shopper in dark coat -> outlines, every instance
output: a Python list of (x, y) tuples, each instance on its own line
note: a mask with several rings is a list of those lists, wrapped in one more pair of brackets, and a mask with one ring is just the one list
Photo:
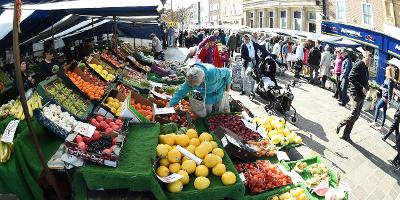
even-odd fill
[(227, 45), (230, 53), (230, 56), (233, 57), (233, 54), (237, 45), (236, 34), (237, 33), (232, 33), (229, 37)]
[(194, 32), (189, 32), (189, 34), (185, 39), (185, 47), (188, 48), (196, 46), (199, 42), (198, 43), (198, 38), (192, 33)]
[(239, 32), (238, 34), (237, 32), (236, 37), (236, 52), (239, 52), (242, 42), (242, 38)]
[(347, 91), (349, 83), (349, 76), (350, 72), (352, 69), (353, 65), (351, 57), (352, 57), (352, 51), (349, 49), (345, 49), (343, 53), (344, 61), (343, 59), (342, 68), (341, 87), (341, 96), (340, 100), (339, 105), (344, 106), (348, 101)]
[(311, 70), (310, 73), (309, 82), (313, 84), (318, 84), (318, 79), (321, 57), (321, 53), (320, 51), (314, 43), (313, 45), (314, 47), (310, 50), (308, 62), (309, 65)]
[[(393, 160), (389, 160), (390, 163), (395, 167), (400, 167), (400, 136), (399, 132), (400, 114), (400, 99), (398, 98), (396, 99), (397, 103), (397, 109), (394, 115), (393, 123), (386, 134), (382, 135), (382, 140), (386, 140), (391, 134), (393, 132), (395, 132), (396, 140), (396, 144), (397, 154)], [(400, 96), (400, 92), (398, 90), (394, 90), (394, 93), (397, 97)]]
[(338, 134), (341, 128), (341, 127), (345, 126), (344, 132), (341, 138), (349, 142), (352, 142), (350, 138), (350, 134), (354, 125), (354, 124), (359, 117), (361, 112), (362, 107), (368, 90), (369, 90), (369, 86), (368, 82), (369, 78), (369, 73), (368, 68), (371, 62), (371, 56), (370, 52), (366, 51), (363, 54), (363, 59), (355, 64), (350, 73), (349, 78), (349, 91), (350, 97), (353, 102), (351, 108), (351, 114), (346, 118), (340, 122), (336, 129), (336, 133)]

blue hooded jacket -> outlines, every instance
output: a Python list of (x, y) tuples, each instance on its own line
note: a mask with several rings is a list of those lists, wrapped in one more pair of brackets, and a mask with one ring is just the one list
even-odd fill
[(186, 96), (189, 91), (195, 90), (199, 91), (205, 99), (205, 104), (214, 104), (222, 100), (223, 94), (225, 90), (231, 83), (231, 74), (229, 68), (217, 68), (211, 64), (202, 63), (198, 62), (199, 63), (195, 63), (193, 67), (197, 67), (203, 70), (205, 74), (205, 85), (204, 82), (198, 87), (192, 87), (185, 81), (181, 86), (175, 93), (169, 102), (170, 106), (175, 106), (180, 100)]

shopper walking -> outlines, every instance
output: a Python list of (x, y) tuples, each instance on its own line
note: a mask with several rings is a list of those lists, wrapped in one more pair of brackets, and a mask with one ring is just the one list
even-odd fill
[(309, 82), (312, 84), (318, 84), (319, 68), (321, 60), (321, 53), (317, 46), (313, 41), (311, 44), (312, 48), (310, 51), (309, 56), (308, 63), (310, 67), (310, 71)]
[(164, 60), (162, 44), (158, 37), (153, 33), (149, 35), (151, 36), (150, 37), (152, 41), (152, 50), (154, 54), (154, 58), (158, 60)]
[(335, 66), (334, 71), (336, 75), (336, 90), (332, 98), (341, 99), (341, 80), (342, 68), (343, 58), (341, 49), (337, 49), (336, 52), (336, 57), (335, 62), (334, 60)]
[(169, 27), (167, 31), (168, 39), (168, 43), (169, 47), (170, 47), (174, 46), (175, 42), (175, 29), (173, 27)]
[(349, 92), (352, 102), (350, 115), (342, 121), (339, 124), (336, 129), (336, 133), (339, 134), (341, 127), (345, 126), (344, 132), (341, 138), (349, 142), (352, 142), (350, 138), (350, 134), (354, 125), (354, 124), (359, 117), (361, 112), (362, 107), (368, 90), (369, 90), (368, 79), (369, 81), (369, 75), (368, 68), (371, 62), (371, 54), (367, 51), (363, 51), (363, 59), (355, 64), (350, 73), (349, 78)]
[[(391, 77), (387, 77), (383, 84), (381, 88), (382, 94), (382, 96), (378, 102), (375, 107), (374, 120), (370, 125), (373, 128), (379, 130), (384, 127), (384, 125), (386, 117), (387, 106), (390, 98), (389, 94), (389, 90), (390, 80)], [(379, 110), (382, 109), (382, 117), (381, 126), (378, 125), (377, 121), (379, 114)]]
[(240, 48), (242, 44), (242, 38), (239, 32), (236, 34), (236, 52), (239, 53), (240, 52)]
[(224, 30), (220, 30), (219, 39), (222, 44), (222, 45), (226, 45), (226, 33), (225, 35)]
[(221, 61), (221, 57), (217, 48), (216, 43), (217, 38), (213, 35), (208, 37), (201, 42), (198, 47), (198, 51), (196, 61), (206, 63), (212, 64), (216, 67), (223, 67), (223, 62)]
[(400, 94), (399, 90), (395, 90), (394, 93), (396, 96), (397, 105), (397, 109), (394, 115), (394, 119), (392, 124), (389, 130), (386, 134), (382, 135), (382, 140), (384, 140), (384, 141), (390, 136), (393, 131), (395, 131), (396, 137), (396, 148), (398, 153), (397, 154), (394, 159), (389, 161), (393, 166), (398, 167), (400, 166), (400, 136), (399, 132), (400, 114), (400, 102), (398, 97)]
[(182, 30), (179, 31), (179, 37), (178, 35), (179, 40), (178, 38), (179, 42), (179, 47), (183, 47), (184, 39), (184, 35)]
[(296, 50), (296, 54), (295, 56), (296, 60), (294, 65), (295, 69), (295, 73), (294, 77), (299, 79), (300, 77), (300, 73), (302, 69), (303, 64), (304, 50), (305, 46), (304, 48), (305, 43), (303, 41), (301, 44), (297, 46)]
[(227, 44), (229, 52), (230, 52), (230, 55), (232, 58), (237, 44), (236, 43), (236, 33), (233, 32), (229, 37)]
[(331, 71), (331, 68), (332, 56), (330, 52), (330, 48), (329, 45), (326, 45), (324, 51), (321, 56), (320, 66), (321, 72), (320, 72), (322, 76), (322, 87), (325, 88), (325, 85), (327, 78), (331, 76), (330, 69)]
[[(251, 40), (251, 36), (245, 33), (244, 38), (244, 42), (241, 46), (241, 57), (244, 61), (242, 71), (242, 90), (241, 95), (245, 95), (247, 90), (247, 92), (254, 92), (255, 82), (252, 76), (253, 71), (254, 67), (258, 66), (260, 62), (260, 58), (258, 54), (260, 53), (262, 56), (262, 58), (264, 58), (266, 54), (263, 48), (258, 44), (252, 41)], [(250, 88), (246, 87), (249, 81), (251, 85)]]
[(189, 49), (191, 47), (192, 47), (196, 46), (199, 42), (198, 43), (198, 38), (196, 37), (192, 31), (190, 31), (188, 36), (185, 39), (185, 47)]
[(351, 57), (352, 57), (351, 51), (353, 50), (349, 49), (345, 49), (343, 53), (344, 60), (343, 61), (342, 66), (342, 70), (343, 72), (341, 76), (341, 97), (338, 104), (342, 106), (345, 106), (349, 100), (348, 101), (347, 91), (349, 83), (349, 75), (351, 70), (353, 66)]

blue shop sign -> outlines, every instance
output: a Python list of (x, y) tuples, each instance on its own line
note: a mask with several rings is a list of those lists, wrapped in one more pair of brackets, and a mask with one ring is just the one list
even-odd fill
[(396, 56), (396, 57), (400, 58), (400, 41), (390, 37), (387, 37), (388, 45), (388, 53), (389, 53)]
[(382, 49), (383, 39), (382, 35), (380, 33), (358, 27), (342, 24), (324, 21), (323, 21), (321, 25), (322, 33), (338, 36), (353, 40), (362, 44), (364, 44), (372, 46), (376, 48)]

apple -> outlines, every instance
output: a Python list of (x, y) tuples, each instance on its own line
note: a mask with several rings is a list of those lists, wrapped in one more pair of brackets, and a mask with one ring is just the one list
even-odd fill
[(112, 140), (112, 145), (115, 145), (117, 141), (117, 137), (114, 137)]
[(83, 141), (79, 141), (81, 142), (78, 142), (78, 148), (82, 151), (86, 151), (86, 145)]
[(117, 131), (121, 128), (117, 125), (114, 125), (110, 127), (115, 131)]
[(102, 121), (104, 121), (104, 117), (99, 115), (99, 116), (96, 117), (96, 120), (100, 123)]
[(94, 118), (93, 117), (90, 121), (91, 125), (95, 126), (96, 122), (98, 124), (97, 120)]
[(111, 128), (107, 128), (107, 130), (106, 128), (104, 132), (107, 134), (111, 134), (113, 131), (113, 129)]
[(109, 118), (106, 118), (105, 120), (108, 125), (110, 122), (113, 122), (113, 120)]
[(92, 142), (92, 138), (91, 138), (84, 136), (83, 138), (83, 142), (86, 144), (90, 144)]
[(75, 138), (75, 141), (76, 143), (83, 142), (83, 137), (82, 136), (78, 134)]
[(113, 151), (109, 148), (105, 149), (101, 152), (104, 154), (111, 154), (112, 152)]
[(117, 124), (115, 122), (111, 122), (110, 121), (109, 126), (112, 127)]
[(94, 134), (93, 134), (92, 138), (96, 141), (101, 139), (101, 135), (99, 131), (95, 130)]
[(95, 119), (94, 122), (91, 124), (97, 128), (95, 129), (100, 129), (101, 127), (100, 128), (100, 123), (98, 123)]
[(123, 124), (122, 120), (118, 119), (114, 121), (116, 122), (115, 123), (120, 126)]

